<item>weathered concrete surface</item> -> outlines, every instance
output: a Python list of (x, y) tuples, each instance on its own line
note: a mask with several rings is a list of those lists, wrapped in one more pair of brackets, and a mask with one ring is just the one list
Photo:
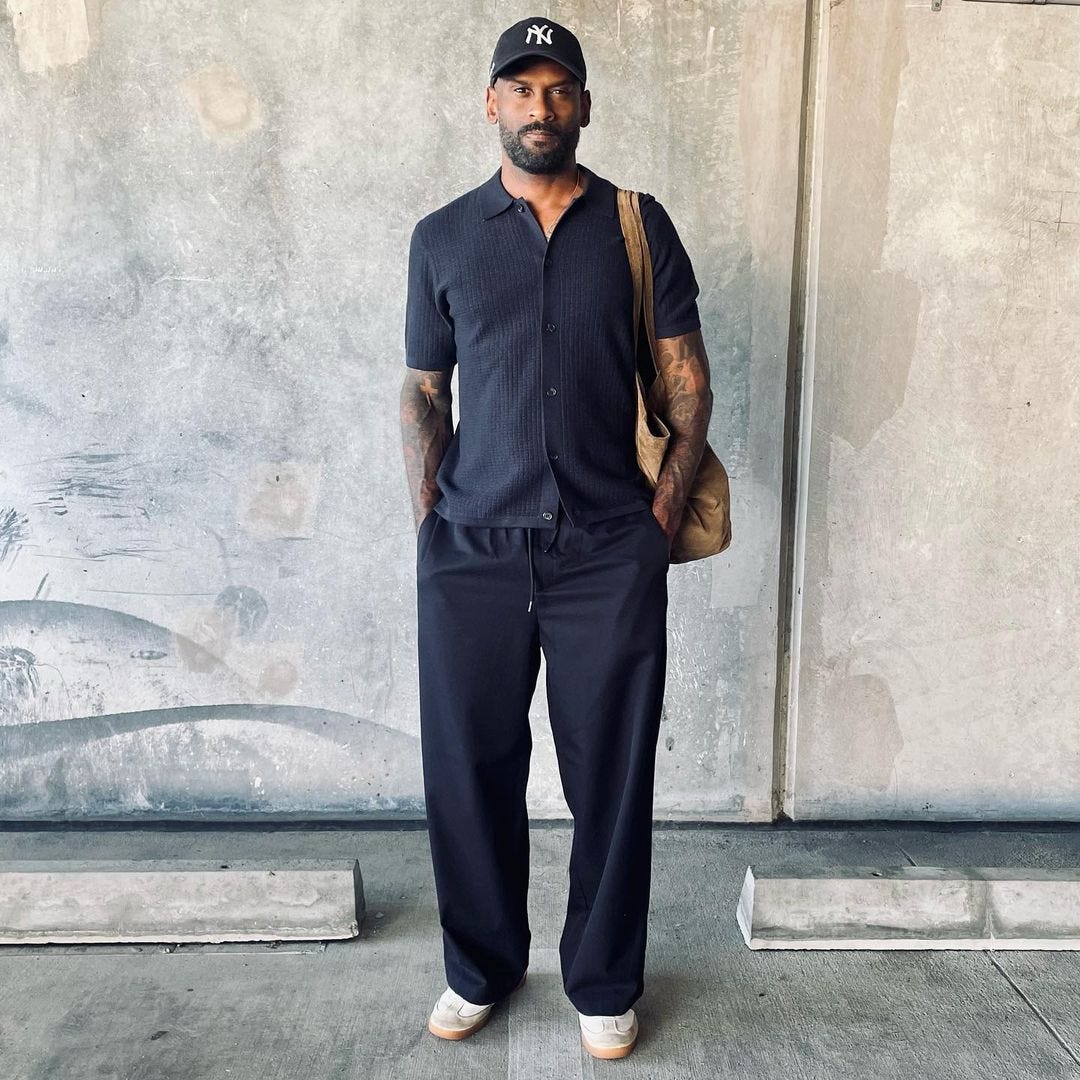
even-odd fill
[(75, 860), (0, 860), (0, 944), (107, 942), (206, 942), (338, 939), (356, 936), (364, 911), (363, 881), (358, 861), (352, 860), (162, 860), (79, 859)]
[[(414, 543), (397, 429), (408, 232), (419, 216), (487, 178), (499, 163), (497, 132), (483, 121), (484, 78), (495, 39), (521, 12), (502, 5), (454, 9), (266, 0), (224, 5), (201, 0), (9, 0), (0, 17), (0, 455), (0, 724), (18, 728), (19, 754), (0, 757), (0, 818), (269, 813), (422, 814), (414, 767), (419, 762)], [(736, 540), (729, 554), (671, 572), (670, 677), (657, 780), (657, 816), (769, 817), (782, 431), (804, 15), (803, 0), (708, 0), (696, 3), (557, 4), (552, 14), (582, 36), (595, 106), (578, 157), (612, 180), (651, 191), (668, 207), (694, 259), (717, 400), (710, 440), (732, 473)], [(546, 717), (542, 674), (534, 707), (536, 750), (529, 799), (535, 815), (567, 816)], [(252, 707), (249, 716), (171, 712), (198, 706)], [(133, 723), (114, 733), (95, 719), (128, 715)]]
[[(183, 946), (167, 951), (146, 946), (0, 946), (0, 1006), (5, 1074), (25, 1080), (148, 1077), (158, 1080), (255, 1080), (303, 1076), (349, 1080), (465, 1080), (496, 1076), (516, 1080), (583, 1080), (593, 1075), (560, 981), (558, 943), (565, 909), (570, 830), (560, 826), (532, 830), (529, 910), (533, 937), (527, 986), (473, 1038), (451, 1046), (425, 1032), (426, 1015), (445, 984), (428, 845), (424, 832), (317, 830), (32, 831), (0, 834), (0, 857), (305, 857), (358, 859), (364, 869), (369, 911), (357, 940), (316, 944)], [(1074, 1080), (1080, 1070), (1080, 953), (781, 951), (747, 949), (733, 915), (746, 865), (793, 863), (801, 867), (897, 864), (930, 852), (936, 865), (1074, 866), (1080, 864), (1080, 831), (748, 828), (657, 830), (645, 992), (636, 1005), (641, 1027), (639, 1045), (618, 1071), (633, 1080), (775, 1080), (905, 1080), (925, 1076), (970, 1080), (1004, 1077)]]
[(819, 3), (822, 24), (817, 118), (820, 158), (815, 187), (816, 288), (810, 300), (817, 327), (808, 344), (807, 379), (812, 381), (808, 479), (802, 498), (806, 538), (800, 569), (799, 635), (785, 807), (796, 818), (1076, 819), (1080, 814), (1080, 603), (1076, 509), (1080, 502), (1080, 370), (1075, 358), (1080, 332), (1080, 68), (1080, 9), (948, 2), (936, 13), (929, 3), (881, 2)]
[(1080, 868), (1056, 869), (903, 866), (802, 868), (773, 865), (747, 868), (736, 915), (748, 947), (756, 949), (1080, 949)]
[[(486, 178), (498, 163), (497, 138), (482, 116), (482, 83), (495, 36), (520, 10), (418, 8), (404, 20), (395, 6), (138, 0), (6, 0), (0, 17), (0, 505), (0, 723), (19, 753), (0, 755), (0, 818), (37, 818), (189, 814), (420, 815), (413, 541), (396, 428), (407, 238), (417, 217)], [(821, 26), (810, 231), (813, 260), (802, 525), (784, 807), (794, 817), (1075, 818), (1080, 810), (1080, 646), (1073, 509), (1080, 499), (1078, 199), (1080, 13), (1064, 6), (814, 0)], [(655, 789), (657, 817), (762, 820), (770, 817), (782, 463), (805, 13), (804, 0), (621, 1), (613, 6), (560, 3), (551, 12), (583, 37), (596, 107), (578, 156), (602, 175), (653, 192), (669, 208), (696, 265), (717, 401), (709, 438), (731, 472), (735, 544), (721, 557), (672, 570), (669, 683)], [(566, 816), (540, 677), (534, 707), (535, 757), (528, 800), (535, 816)]]

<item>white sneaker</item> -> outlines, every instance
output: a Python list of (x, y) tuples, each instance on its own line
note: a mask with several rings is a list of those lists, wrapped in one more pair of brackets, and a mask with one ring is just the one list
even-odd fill
[[(495, 1003), (480, 1005), (469, 1002), (448, 986), (437, 1002), (428, 1019), (428, 1031), (441, 1038), (454, 1040), (463, 1039), (479, 1030), (487, 1022)], [(525, 974), (515, 989), (519, 989), (525, 983)]]
[(578, 1014), (583, 1047), (594, 1057), (608, 1059), (625, 1057), (633, 1050), (638, 1034), (639, 1027), (635, 1011), (631, 1008), (617, 1016), (610, 1016)]

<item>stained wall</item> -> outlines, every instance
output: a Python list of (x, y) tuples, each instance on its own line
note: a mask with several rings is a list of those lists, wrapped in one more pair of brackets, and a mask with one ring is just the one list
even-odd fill
[(785, 807), (798, 818), (1075, 819), (1080, 813), (1080, 600), (1076, 519), (1080, 501), (1080, 179), (1080, 8), (945, 1), (938, 13), (929, 4), (866, 0), (821, 5), (809, 290), (804, 403), (810, 410), (802, 453), (807, 467), (800, 497), (799, 599)]
[[(489, 177), (499, 163), (496, 131), (483, 122), (484, 79), (497, 33), (529, 12), (512, 5), (284, 3), (211, 4), (201, 0), (9, 0), (0, 17), (0, 458), (0, 818), (296, 814), (422, 815), (416, 669), (415, 544), (398, 431), (407, 240), (417, 218)], [(545, 14), (573, 27), (584, 42), (595, 108), (578, 159), (614, 182), (652, 192), (669, 210), (694, 261), (717, 402), (709, 437), (733, 478), (735, 544), (721, 557), (671, 570), (670, 671), (656, 787), (657, 817), (768, 818), (774, 712), (782, 438), (805, 14), (797, 0), (644, 2), (550, 4)], [(567, 815), (546, 720), (542, 668), (532, 718), (536, 741), (529, 802), (536, 817)]]

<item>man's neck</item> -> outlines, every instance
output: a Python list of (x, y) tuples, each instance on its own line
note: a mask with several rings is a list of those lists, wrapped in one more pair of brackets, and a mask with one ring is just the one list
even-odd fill
[(584, 172), (579, 173), (579, 165), (572, 159), (564, 168), (555, 173), (530, 173), (515, 166), (504, 154), (502, 160), (501, 177), (502, 183), (507, 192), (516, 198), (523, 197), (532, 205), (558, 204), (569, 198), (580, 182), (583, 190), (588, 181)]

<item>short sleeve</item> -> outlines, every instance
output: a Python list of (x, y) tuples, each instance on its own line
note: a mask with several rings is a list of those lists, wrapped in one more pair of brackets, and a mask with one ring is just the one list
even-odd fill
[(701, 324), (697, 305), (699, 290), (690, 259), (665, 208), (650, 194), (642, 193), (639, 198), (645, 231), (649, 246), (653, 272), (655, 333), (657, 338), (674, 337), (700, 328)]
[(405, 323), (405, 362), (407, 367), (425, 370), (450, 370), (456, 362), (456, 352), (453, 323), (449, 310), (445, 289), (439, 287), (432, 258), (420, 235), (418, 226), (413, 229), (409, 252), (408, 281)]

